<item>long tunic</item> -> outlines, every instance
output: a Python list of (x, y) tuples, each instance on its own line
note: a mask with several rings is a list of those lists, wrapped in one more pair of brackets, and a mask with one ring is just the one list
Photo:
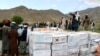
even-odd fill
[(90, 19), (84, 19), (83, 23), (84, 29), (85, 30), (87, 31), (88, 29), (89, 31)]
[(0, 28), (0, 40), (2, 40), (2, 28)]
[(1, 42), (0, 47), (0, 53), (2, 50), (2, 28), (0, 26), (0, 44)]
[(13, 30), (9, 31), (8, 35), (9, 33), (9, 41), (11, 53), (12, 56), (15, 54), (18, 54), (18, 46), (17, 42), (18, 38), (18, 34), (16, 30)]
[(8, 32), (10, 28), (7, 26), (3, 26), (2, 31), (2, 50), (4, 51), (8, 51), (9, 49), (9, 43), (8, 36)]

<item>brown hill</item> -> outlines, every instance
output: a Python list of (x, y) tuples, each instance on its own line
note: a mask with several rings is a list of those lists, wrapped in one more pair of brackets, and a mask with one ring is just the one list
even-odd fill
[(85, 15), (83, 14), (88, 14), (90, 18), (98, 22), (100, 21), (100, 7), (96, 7), (94, 8), (89, 8), (85, 10), (80, 11), (80, 13), (83, 17)]
[(64, 14), (57, 10), (50, 9), (48, 10), (37, 10), (29, 9), (24, 6), (20, 6), (18, 7), (6, 10), (0, 10), (0, 20), (7, 19), (11, 19), (13, 16), (18, 15), (16, 16), (21, 16), (24, 20), (24, 22), (29, 22), (31, 23), (36, 22), (40, 22), (50, 21), (54, 22), (52, 21), (57, 21), (58, 22), (61, 18), (63, 16), (67, 17), (64, 15)]
[[(21, 16), (24, 20), (24, 22), (30, 22), (28, 23), (38, 22), (42, 22), (49, 21), (53, 22), (54, 21), (59, 22), (61, 18), (61, 17), (65, 16), (64, 17), (68, 18), (68, 13), (67, 16), (61, 12), (57, 10), (51, 9), (46, 10), (42, 10), (28, 9), (27, 7), (23, 6), (19, 6), (11, 9), (4, 10), (0, 10), (0, 20), (7, 19), (11, 19), (13, 16), (18, 15), (16, 16)], [(79, 11), (82, 16), (82, 18), (84, 18), (84, 14), (89, 14), (89, 17), (92, 19), (96, 20), (98, 23), (100, 20), (99, 16), (100, 18), (100, 7), (96, 7), (94, 8), (89, 8), (85, 10)]]

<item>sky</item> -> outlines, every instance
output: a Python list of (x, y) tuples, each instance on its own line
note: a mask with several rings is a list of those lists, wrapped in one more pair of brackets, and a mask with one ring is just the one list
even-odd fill
[(0, 9), (9, 9), (20, 6), (25, 6), (30, 9), (34, 9), (41, 10), (53, 9), (58, 10), (65, 14), (71, 12), (82, 10), (89, 8), (91, 8), (95, 7), (100, 6), (100, 0), (0, 0)]

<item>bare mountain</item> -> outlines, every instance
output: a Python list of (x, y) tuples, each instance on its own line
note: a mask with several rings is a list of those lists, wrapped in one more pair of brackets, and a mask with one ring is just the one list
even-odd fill
[(88, 14), (90, 18), (96, 20), (98, 23), (100, 20), (100, 7), (97, 7), (93, 8), (89, 8), (85, 10), (80, 11), (80, 13), (83, 17), (85, 15), (83, 14)]
[(18, 15), (16, 16), (21, 16), (24, 20), (24, 22), (28, 22), (31, 23), (35, 22), (39, 22), (52, 21), (52, 22), (55, 21), (59, 21), (63, 15), (64, 16), (66, 17), (64, 14), (57, 10), (50, 9), (48, 10), (37, 10), (29, 9), (24, 6), (18, 6), (20, 7), (11, 8), (13, 9), (4, 10), (0, 10), (0, 20), (7, 19), (11, 19), (13, 16)]
[[(24, 20), (24, 22), (30, 22), (28, 23), (38, 22), (42, 22), (49, 21), (53, 22), (54, 21), (59, 22), (61, 18), (61, 17), (65, 16), (64, 17), (68, 18), (68, 14), (66, 15), (61, 12), (57, 10), (51, 9), (46, 10), (42, 10), (28, 9), (27, 7), (23, 6), (19, 6), (11, 9), (1, 10), (0, 11), (0, 20), (7, 19), (11, 19), (13, 16), (18, 15), (16, 16), (21, 16)], [(97, 7), (93, 8), (87, 8), (89, 9), (79, 11), (82, 16), (83, 19), (84, 17), (85, 14), (89, 14), (89, 16), (90, 18), (95, 20), (99, 22), (100, 20), (100, 7)]]

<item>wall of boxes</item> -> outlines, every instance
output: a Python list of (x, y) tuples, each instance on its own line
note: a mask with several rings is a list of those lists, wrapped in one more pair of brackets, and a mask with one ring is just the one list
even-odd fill
[[(79, 32), (67, 32), (69, 33), (65, 32), (58, 32), (60, 31), (52, 32), (41, 32), (33, 31), (35, 32), (31, 32), (29, 36), (29, 52), (30, 56), (78, 56), (78, 55), (82, 56), (87, 55), (88, 56), (88, 40), (89, 42), (88, 37), (89, 37), (88, 34), (92, 35), (91, 36), (91, 40), (92, 38), (93, 40), (96, 35), (96, 38), (100, 37), (100, 34), (98, 34), (87, 32), (81, 32), (83, 31)], [(84, 48), (86, 49), (83, 49)]]

